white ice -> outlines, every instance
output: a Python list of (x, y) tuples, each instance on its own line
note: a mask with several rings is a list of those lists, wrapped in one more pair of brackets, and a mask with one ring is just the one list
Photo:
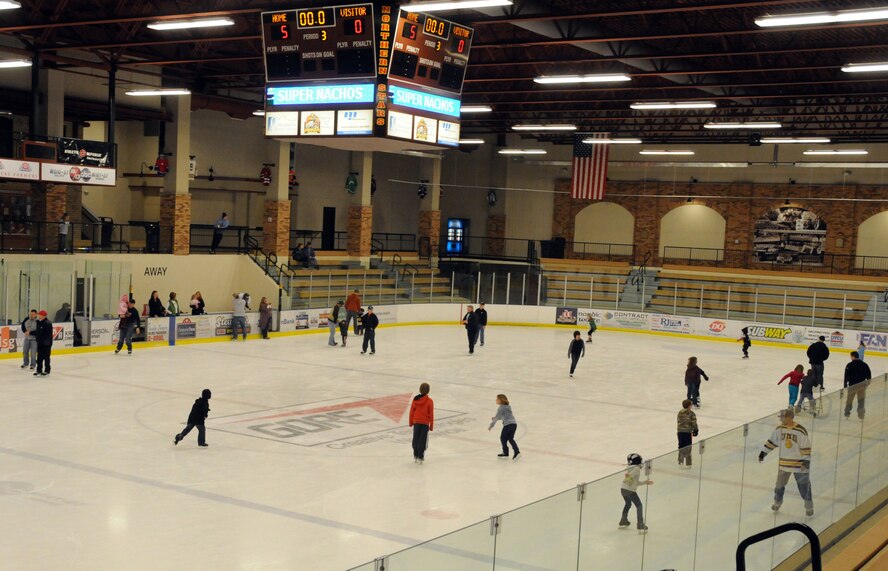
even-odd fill
[[(787, 389), (775, 382), (798, 363), (806, 363), (803, 350), (753, 345), (750, 360), (740, 360), (740, 345), (599, 330), (573, 380), (568, 378), (570, 330), (488, 326), (486, 344), (468, 357), (464, 330), (457, 326), (414, 326), (379, 329), (377, 355), (359, 355), (359, 338), (351, 337), (347, 349), (327, 347), (326, 334), (136, 350), (133, 356), (91, 353), (54, 357), (51, 377), (35, 378), (15, 360), (0, 361), (0, 443), (0, 550), (3, 570), (343, 570), (621, 470), (630, 451), (650, 458), (675, 449), (675, 416), (684, 397), (683, 373), (687, 357), (695, 355), (712, 380), (702, 386), (701, 439), (772, 413), (786, 404)], [(638, 570), (639, 535), (615, 529), (621, 503), (618, 475), (594, 505), (608, 507), (586, 515), (585, 546), (603, 557), (627, 557), (626, 563), (601, 568)], [(421, 381), (429, 381), (439, 420), (423, 465), (413, 464), (406, 410)], [(518, 462), (497, 459), (499, 426), (487, 432), (497, 393), (507, 393), (520, 426), (517, 437), (523, 456)], [(171, 439), (182, 427), (194, 399), (205, 386), (213, 390), (207, 449), (196, 447), (196, 430), (176, 447)], [(503, 527), (497, 550), (521, 559), (520, 537), (544, 539), (569, 526), (521, 516), (538, 531), (517, 533), (518, 518)], [(670, 480), (655, 468), (649, 493), (649, 542), (665, 535), (672, 521), (663, 508)], [(835, 353), (826, 368), (827, 389), (838, 389), (847, 354)], [(767, 486), (743, 497), (770, 522), (770, 490)], [(785, 510), (802, 510), (793, 482), (789, 483)], [(314, 410), (321, 424), (300, 424), (306, 416), (287, 412)], [(874, 374), (886, 371), (886, 360), (867, 356)], [(560, 498), (566, 509), (576, 509), (575, 490)], [(513, 568), (561, 568), (551, 560)], [(696, 485), (693, 506), (677, 500), (676, 510), (696, 510)], [(376, 398), (375, 407), (341, 405)], [(479, 542), (489, 540), (487, 523), (478, 528)], [(774, 458), (763, 468), (771, 479), (777, 468)], [(394, 565), (390, 569), (423, 569), (420, 563)], [(468, 561), (451, 569), (481, 569)], [(697, 569), (720, 569), (697, 560)], [(694, 557), (692, 542), (683, 557)], [(720, 553), (729, 563), (733, 550)]]

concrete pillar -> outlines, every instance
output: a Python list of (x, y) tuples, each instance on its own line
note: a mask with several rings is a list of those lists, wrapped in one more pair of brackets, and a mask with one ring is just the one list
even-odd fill
[(166, 251), (171, 248), (174, 255), (187, 255), (190, 251), (191, 197), (189, 190), (188, 170), (189, 164), (190, 143), (191, 95), (185, 96), (169, 96), (164, 98), (164, 107), (173, 119), (166, 126), (166, 151), (173, 153), (169, 160), (169, 171), (164, 179), (164, 185), (161, 195), (160, 223), (161, 229), (161, 248)]
[[(58, 252), (58, 223), (65, 212), (69, 212), (68, 205), (69, 186), (60, 184), (42, 184), (32, 186), (32, 204), (34, 220), (45, 222), (45, 224), (35, 225), (32, 235), (34, 242), (32, 247), (37, 251), (52, 252)], [(79, 186), (74, 188), (79, 190)], [(75, 229), (71, 229), (72, 234)]]
[(39, 72), (41, 99), (39, 124), (46, 129), (44, 135), (55, 137), (64, 137), (65, 79), (65, 74), (59, 70), (47, 69), (41, 69)]
[(349, 256), (359, 256), (362, 265), (368, 266), (371, 253), (372, 225), (371, 180), (373, 169), (373, 152), (366, 151), (353, 154), (351, 172), (358, 172), (358, 189), (352, 197), (348, 212), (347, 241), (347, 252)]
[(288, 186), (290, 147), (290, 142), (271, 140), (268, 144), (270, 148), (269, 155), (275, 165), (272, 169), (272, 181), (267, 190), (264, 204), (263, 225), (263, 250), (267, 253), (273, 253), (285, 261), (289, 257), (290, 243), (289, 239), (291, 226), (289, 191)]
[(420, 200), (420, 207), (417, 236), (419, 240), (428, 239), (432, 267), (437, 266), (441, 228), (441, 212), (440, 208), (441, 190), (441, 171), (442, 161), (439, 157), (430, 161), (423, 159), (422, 180), (429, 180), (428, 187), (429, 192), (425, 198)]

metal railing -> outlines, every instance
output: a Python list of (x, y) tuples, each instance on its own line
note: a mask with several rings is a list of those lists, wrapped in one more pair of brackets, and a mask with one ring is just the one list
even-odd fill
[(888, 275), (888, 257), (874, 256), (861, 256), (850, 254), (808, 254), (800, 255), (793, 259), (767, 259), (755, 251), (707, 248), (665, 246), (662, 258), (664, 263), (683, 264), (683, 265), (778, 271), (788, 271), (856, 275)]
[(173, 231), (171, 227), (163, 227), (156, 223), (144, 222), (125, 224), (115, 224), (109, 218), (99, 222), (72, 222), (68, 224), (66, 234), (61, 233), (62, 226), (59, 221), (37, 221), (25, 219), (6, 218), (0, 221), (0, 252), (59, 253), (85, 252), (106, 253), (134, 252), (145, 253), (170, 253)]
[[(251, 237), (261, 244), (263, 233), (262, 227), (253, 228), (242, 226), (230, 226), (223, 231), (221, 240), (215, 251), (240, 254), (247, 251), (246, 240)], [(210, 252), (215, 232), (214, 224), (191, 224), (190, 229), (190, 252), (195, 253)]]

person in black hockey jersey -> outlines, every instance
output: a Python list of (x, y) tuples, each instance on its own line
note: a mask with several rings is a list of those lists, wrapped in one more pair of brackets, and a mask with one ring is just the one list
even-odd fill
[(174, 445), (177, 445), (192, 429), (196, 427), (198, 431), (198, 446), (203, 447), (207, 447), (205, 425), (205, 421), (210, 411), (209, 406), (209, 401), (211, 397), (211, 392), (209, 388), (202, 391), (201, 397), (195, 400), (187, 420), (187, 424), (184, 430), (180, 433), (175, 435), (174, 440)]

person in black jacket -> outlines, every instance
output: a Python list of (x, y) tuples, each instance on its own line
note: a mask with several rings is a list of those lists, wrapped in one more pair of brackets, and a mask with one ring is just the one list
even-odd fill
[(132, 338), (134, 332), (138, 333), (140, 330), (140, 316), (136, 308), (134, 299), (130, 296), (127, 304), (128, 308), (126, 313), (122, 315), (118, 326), (119, 332), (119, 338), (115, 352), (115, 355), (119, 353), (124, 343), (126, 343), (129, 355), (132, 355)]
[(54, 333), (53, 325), (47, 318), (47, 311), (41, 310), (38, 314), (37, 318), (38, 320), (36, 329), (34, 334), (37, 342), (37, 352), (36, 371), (33, 376), (48, 376), (51, 370), (50, 359)]
[(210, 411), (208, 403), (211, 397), (211, 392), (209, 388), (202, 391), (201, 397), (195, 400), (187, 420), (187, 424), (185, 428), (182, 432), (175, 435), (174, 440), (174, 445), (177, 445), (196, 426), (198, 430), (198, 446), (203, 447), (207, 447), (206, 438), (205, 421)]
[(480, 346), (484, 347), (485, 337), (485, 330), (487, 323), (487, 312), (485, 308), (485, 305), (482, 301), (479, 305), (479, 308), (475, 310), (475, 313), (478, 317), (478, 329), (480, 342)]
[(375, 329), (378, 327), (379, 323), (378, 317), (373, 313), (373, 306), (368, 306), (367, 311), (362, 318), (362, 324), (364, 331), (363, 341), (361, 355), (367, 353), (368, 343), (370, 348), (370, 355), (375, 355)]
[(818, 341), (811, 344), (807, 350), (807, 354), (814, 376), (814, 386), (820, 386), (822, 389), (824, 385), (824, 363), (829, 357), (830, 353), (829, 349), (824, 342), (826, 337), (820, 336)]
[(473, 355), (474, 351), (474, 347), (479, 334), (478, 329), (478, 316), (474, 311), (473, 305), (468, 305), (466, 314), (462, 317), (462, 323), (466, 328), (469, 345), (469, 354)]
[(859, 359), (859, 353), (855, 351), (850, 354), (851, 361), (846, 366), (844, 376), (844, 387), (847, 388), (847, 398), (844, 410), (844, 414), (845, 418), (849, 418), (855, 396), (857, 399), (857, 415), (860, 420), (864, 420), (865, 414), (865, 407), (866, 389), (871, 378), (871, 371), (869, 367), (866, 363)]
[(168, 313), (156, 289), (151, 294), (149, 301), (149, 317), (164, 317), (168, 315)]
[(573, 378), (576, 366), (580, 358), (585, 355), (585, 344), (582, 339), (580, 331), (574, 331), (573, 338), (568, 351), (568, 356), (571, 360), (570, 377)]

